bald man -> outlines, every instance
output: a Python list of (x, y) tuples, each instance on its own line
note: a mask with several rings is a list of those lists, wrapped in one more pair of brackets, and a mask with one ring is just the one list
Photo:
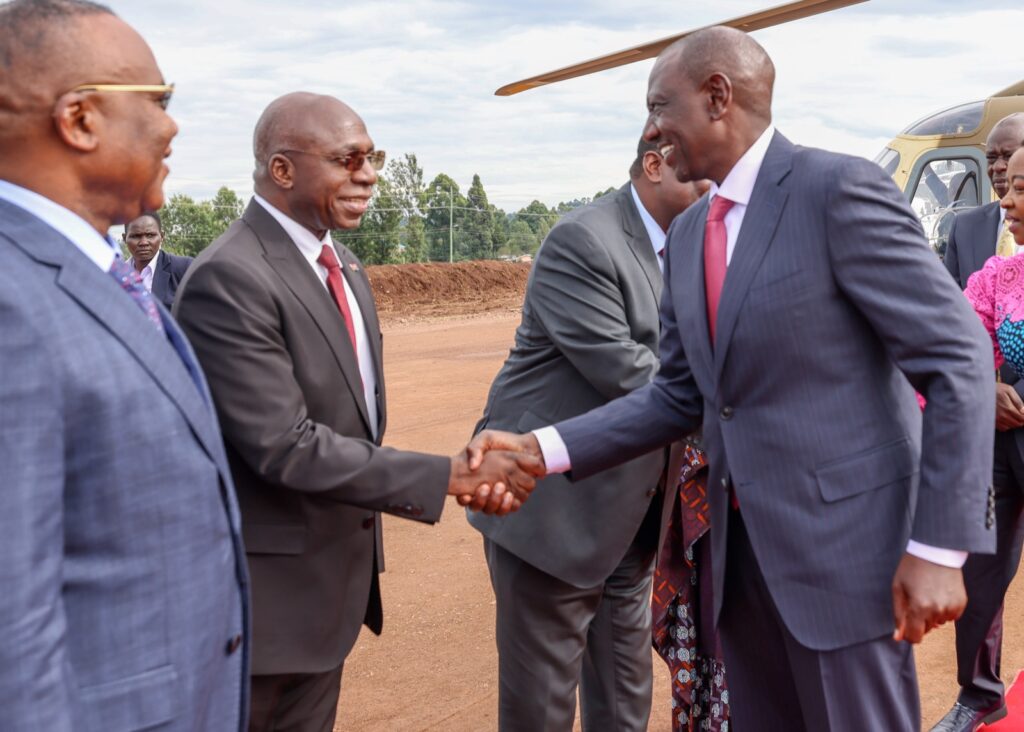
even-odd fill
[[(974, 554), (969, 557), (963, 569), (968, 602), (963, 615), (956, 622), (957, 679), (960, 687), (957, 702), (931, 732), (971, 732), (1006, 715), (1005, 688), (1000, 676), (1003, 598), (1020, 562), (1024, 533), (1020, 528), (1024, 505), (1024, 383), (1010, 365), (1004, 363), (996, 389), (996, 422), (993, 482), (997, 548), (995, 554)], [(957, 213), (953, 222), (944, 259), (946, 267), (962, 288), (966, 288), (969, 277), (981, 268), (996, 253), (1005, 256), (1022, 251), (1013, 240), (1000, 204), (1010, 187), (1007, 175), (1009, 160), (1024, 142), (1024, 113), (1016, 113), (999, 120), (986, 140), (987, 174), (998, 199), (989, 204)]]
[(430, 524), (439, 520), (447, 494), (458, 495), (473, 508), (505, 514), (519, 505), (505, 485), (518, 487), (522, 498), (534, 482), (509, 456), (499, 456), (475, 475), (469, 473), (464, 456), (449, 458), (381, 448), (386, 420), (381, 334), (368, 277), (354, 254), (331, 239), (329, 230), (357, 228), (367, 208), (383, 159), (355, 111), (332, 97), (294, 92), (269, 104), (254, 132), (255, 195), (241, 219), (197, 258), (179, 288), (175, 312), (209, 378), (239, 496), (252, 583), (254, 636), (251, 731), (332, 731), (343, 664), (364, 622), (376, 634), (382, 630), (382, 613), (378, 575), (383, 569), (380, 511)]
[(249, 649), (246, 570), (231, 476), (205, 381), (182, 334), (119, 254), (106, 231), (162, 205), (166, 157), (178, 128), (165, 110), (171, 94), (144, 39), (103, 6), (74, 0), (20, 0), (0, 6), (0, 339), (0, 713), (3, 729), (66, 732), (153, 730), (184, 732), (238, 732), (246, 727)]
[[(697, 32), (673, 44), (658, 57), (649, 79), (646, 139), (658, 142), (679, 180), (711, 179), (711, 192), (677, 219), (669, 234), (662, 305), (661, 368), (651, 384), (589, 413), (524, 436), (482, 432), (470, 448), (517, 447), (542, 456), (549, 472), (568, 471), (576, 481), (677, 439), (701, 425), (708, 458), (715, 615), (721, 632), (732, 720), (738, 730), (793, 732), (799, 730), (917, 732), (921, 720), (911, 644), (936, 625), (956, 617), (966, 603), (960, 568), (968, 551), (992, 551), (990, 492), (994, 379), (992, 349), (978, 319), (928, 246), (917, 218), (889, 177), (870, 161), (792, 145), (771, 123), (773, 64), (760, 45), (739, 31), (718, 27)], [(913, 389), (928, 398), (923, 415)]]

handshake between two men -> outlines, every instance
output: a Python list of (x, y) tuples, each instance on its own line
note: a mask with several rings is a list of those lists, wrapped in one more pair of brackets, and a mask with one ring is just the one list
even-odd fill
[(520, 435), (489, 430), (477, 434), (464, 450), (452, 458), (448, 493), (455, 496), (459, 504), (472, 510), (501, 516), (517, 511), (533, 491), (537, 479), (547, 474), (544, 459), (536, 439), (531, 433)]

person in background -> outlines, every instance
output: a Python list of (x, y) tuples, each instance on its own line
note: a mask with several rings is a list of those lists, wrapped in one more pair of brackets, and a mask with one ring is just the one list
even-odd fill
[[(991, 255), (982, 268), (969, 276), (965, 293), (992, 339), (995, 362), (1004, 383), (998, 383), (996, 444), (992, 481), (994, 489), (993, 504), (997, 541), (995, 555), (972, 554), (963, 567), (968, 600), (963, 616), (956, 621), (956, 644), (960, 695), (955, 705), (931, 732), (969, 732), (1007, 716), (1000, 666), (1003, 599), (1020, 563), (1022, 544), (1021, 518), (1024, 501), (1024, 432), (1014, 419), (1013, 400), (998, 395), (1008, 394), (1020, 401), (1017, 389), (1024, 385), (1019, 378), (1024, 374), (1024, 256), (1017, 254), (1008, 257)], [(1024, 152), (1017, 137), (1017, 148), (1006, 164), (998, 164), (999, 178), (992, 178), (1002, 195), (1003, 228), (1012, 238), (1015, 247), (1024, 246)], [(1009, 141), (999, 147), (1000, 154), (1012, 146)], [(1020, 125), (1023, 115), (1015, 120)]]
[(177, 287), (194, 258), (171, 254), (162, 250), (163, 238), (162, 224), (159, 215), (154, 212), (148, 212), (125, 225), (124, 242), (131, 255), (129, 263), (138, 273), (144, 286), (169, 310), (172, 308)]

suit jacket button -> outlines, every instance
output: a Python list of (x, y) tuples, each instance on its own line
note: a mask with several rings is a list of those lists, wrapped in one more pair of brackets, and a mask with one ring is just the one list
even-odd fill
[(732, 418), (733, 414), (733, 408), (730, 406), (724, 406), (720, 411), (720, 418), (723, 420), (728, 420)]
[(721, 485), (723, 489), (728, 489), (728, 479), (726, 478), (722, 478), (721, 481)]
[(647, 497), (652, 497), (656, 495), (657, 491), (657, 488), (650, 488), (646, 493)]
[(369, 529), (373, 527), (375, 523), (374, 516), (370, 515), (363, 520), (361, 525), (363, 529)]
[(228, 640), (225, 650), (227, 655), (229, 656), (236, 652), (240, 646), (242, 642), (242, 637), (240, 634), (235, 636)]

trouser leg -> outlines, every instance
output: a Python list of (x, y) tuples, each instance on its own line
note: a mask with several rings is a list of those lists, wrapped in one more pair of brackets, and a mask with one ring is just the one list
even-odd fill
[(650, 600), (655, 551), (643, 541), (634, 541), (620, 564), (605, 583), (602, 598), (588, 631), (580, 681), (581, 726), (585, 732), (611, 730), (621, 732), (646, 730), (650, 713), (653, 682), (651, 646), (651, 619)]
[(332, 732), (336, 716), (343, 668), (343, 665), (327, 672), (308, 674), (257, 675), (252, 677), (251, 706), (249, 732)]
[(588, 629), (601, 600), (602, 586), (582, 589), (571, 586), (521, 560), (485, 537), (484, 547), (496, 600), (496, 634), (499, 662), (499, 729), (503, 732), (570, 732), (575, 717), (576, 693)]

